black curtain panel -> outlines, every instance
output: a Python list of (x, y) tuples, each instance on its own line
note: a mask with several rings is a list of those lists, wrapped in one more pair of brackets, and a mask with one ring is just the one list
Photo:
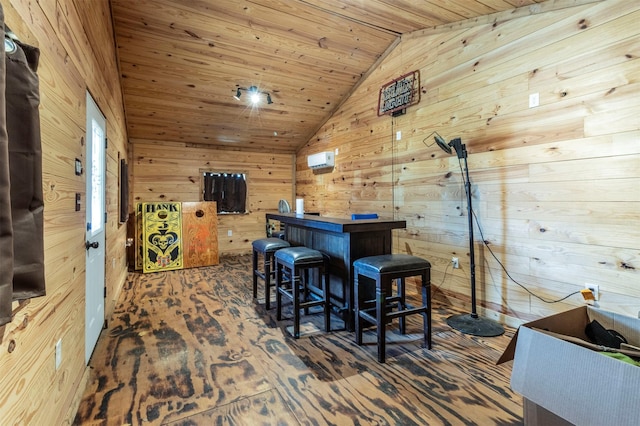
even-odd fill
[(217, 201), (217, 212), (225, 211), (224, 208), (223, 197), (224, 199), (224, 176), (220, 174), (214, 174), (213, 179), (213, 201)]
[(233, 175), (225, 175), (223, 179), (223, 193), (221, 210), (225, 212), (235, 212), (235, 201), (234, 197), (235, 191), (235, 180)]
[(216, 173), (207, 173), (203, 174), (204, 184), (204, 192), (203, 197), (204, 201), (215, 201), (217, 204), (217, 213), (244, 213), (246, 210), (246, 200), (247, 188), (244, 174)]
[(0, 325), (5, 324), (11, 320), (13, 265), (13, 236), (11, 216), (9, 167), (8, 140), (6, 129), (5, 100), (5, 43), (4, 18), (2, 6), (0, 3), (0, 28), (3, 40), (0, 49)]
[[(20, 300), (45, 295), (43, 220), (42, 161), (39, 113), (38, 109), (40, 101), (37, 71), (39, 60), (39, 49), (7, 38), (3, 29), (3, 40), (9, 48), (5, 48), (3, 54), (5, 71), (2, 102), (6, 115), (2, 134), (6, 129), (8, 160), (2, 163), (2, 198), (9, 194), (10, 220), (3, 219), (7, 202), (3, 202), (2, 227), (11, 226), (13, 255), (11, 268), (12, 272), (11, 297), (7, 303), (6, 289), (0, 293), (2, 307), (14, 300)], [(6, 178), (7, 162), (9, 175), (7, 192)], [(4, 269), (1, 276), (6, 276)], [(2, 247), (3, 253), (7, 249)]]
[(220, 212), (221, 203), (223, 195), (223, 178), (220, 174), (214, 173), (204, 173), (204, 201), (213, 201), (217, 202), (217, 208)]
[(213, 198), (213, 181), (212, 174), (210, 173), (204, 173), (203, 178), (204, 182), (203, 199), (205, 201), (214, 201)]
[(128, 218), (129, 212), (128, 202), (129, 198), (129, 187), (128, 170), (128, 166), (125, 160), (121, 158), (120, 165), (120, 208), (119, 221), (122, 223), (126, 222)]
[(247, 188), (246, 184), (245, 175), (239, 174), (235, 176), (235, 182), (234, 203), (235, 211), (239, 213), (244, 213), (246, 210), (246, 196)]

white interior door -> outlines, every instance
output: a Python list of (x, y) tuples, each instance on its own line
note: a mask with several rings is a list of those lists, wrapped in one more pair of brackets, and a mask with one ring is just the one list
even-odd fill
[(87, 116), (86, 133), (86, 255), (85, 312), (85, 360), (87, 365), (92, 354), (104, 323), (105, 254), (105, 155), (106, 121), (89, 92), (87, 92), (86, 99)]

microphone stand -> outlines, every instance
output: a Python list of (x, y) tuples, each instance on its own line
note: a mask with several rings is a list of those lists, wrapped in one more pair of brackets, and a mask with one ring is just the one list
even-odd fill
[[(459, 159), (464, 159), (465, 177), (465, 189), (467, 201), (467, 207), (469, 234), (470, 274), (471, 282), (471, 301), (472, 309), (470, 314), (459, 314), (451, 316), (447, 320), (447, 324), (453, 328), (463, 333), (478, 336), (491, 337), (500, 335), (504, 333), (504, 329), (502, 325), (489, 319), (483, 318), (478, 315), (476, 309), (476, 293), (475, 270), (474, 236), (473, 231), (473, 216), (471, 192), (471, 187), (467, 159), (467, 152), (465, 144), (462, 144), (460, 138), (455, 138), (449, 142), (448, 146), (453, 147)], [(444, 149), (439, 140), (438, 145), (447, 152), (451, 153), (450, 150)]]

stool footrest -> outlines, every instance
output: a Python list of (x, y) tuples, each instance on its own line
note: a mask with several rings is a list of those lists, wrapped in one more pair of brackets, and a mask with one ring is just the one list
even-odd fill
[[(414, 307), (407, 304), (405, 309), (397, 311), (390, 311), (386, 312), (385, 316), (387, 319), (391, 319), (404, 316), (425, 312), (427, 313), (428, 307)], [(376, 322), (376, 308), (360, 309), (359, 314), (362, 318)], [(386, 307), (389, 308), (389, 306)]]
[[(402, 297), (400, 296), (388, 296), (386, 297), (385, 298), (385, 303), (390, 304), (402, 301)], [(369, 300), (360, 301), (360, 305), (362, 306), (367, 304), (371, 304), (375, 305), (378, 301), (375, 299), (367, 299)]]

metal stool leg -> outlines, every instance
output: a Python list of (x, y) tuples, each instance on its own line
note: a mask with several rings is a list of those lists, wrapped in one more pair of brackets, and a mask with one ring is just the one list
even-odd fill
[[(399, 298), (398, 305), (398, 310), (406, 310), (406, 305), (405, 300), (406, 296), (405, 289), (406, 291), (405, 282), (405, 278), (399, 278), (397, 281), (397, 290)], [(400, 334), (406, 334), (406, 325), (405, 316), (399, 316), (399, 328)]]
[(386, 289), (387, 285), (382, 280), (379, 275), (376, 279), (376, 310), (378, 350), (378, 360), (381, 364), (385, 362), (386, 346)]
[(282, 295), (280, 291), (282, 284), (282, 278), (283, 272), (282, 270), (283, 266), (276, 260), (275, 264), (276, 274), (276, 289), (275, 287), (276, 295), (276, 309), (277, 313), (276, 317), (279, 322), (282, 318), (281, 312), (282, 306)]
[[(294, 321), (293, 330), (293, 334), (294, 338), (298, 339), (300, 335), (300, 288), (302, 277), (300, 276), (300, 272), (297, 267), (293, 266), (292, 275), (293, 309)], [(305, 288), (302, 294), (306, 293), (306, 283)], [(306, 307), (304, 311), (309, 311)]]
[(264, 280), (265, 290), (265, 306), (267, 310), (271, 309), (270, 293), (271, 279), (272, 272), (271, 271), (271, 267), (273, 259), (273, 253), (269, 254), (270, 253), (264, 253), (264, 272), (265, 276)]
[(253, 298), (255, 299), (257, 298), (258, 276), (258, 254), (257, 250), (253, 249)]
[(324, 307), (325, 331), (327, 332), (331, 331), (330, 306), (330, 276), (327, 263), (326, 261), (323, 267), (324, 284), (323, 289), (323, 298), (324, 302), (323, 309)]
[(431, 296), (430, 271), (428, 270), (422, 272), (422, 283), (421, 287), (422, 291), (422, 298), (423, 306), (426, 308), (422, 314), (423, 315), (424, 329), (424, 344), (427, 349), (431, 349), (432, 345), (431, 326)]
[(357, 269), (354, 274), (354, 316), (356, 340), (356, 345), (362, 345), (362, 320), (359, 314), (361, 308), (360, 306), (359, 283), (359, 274)]

